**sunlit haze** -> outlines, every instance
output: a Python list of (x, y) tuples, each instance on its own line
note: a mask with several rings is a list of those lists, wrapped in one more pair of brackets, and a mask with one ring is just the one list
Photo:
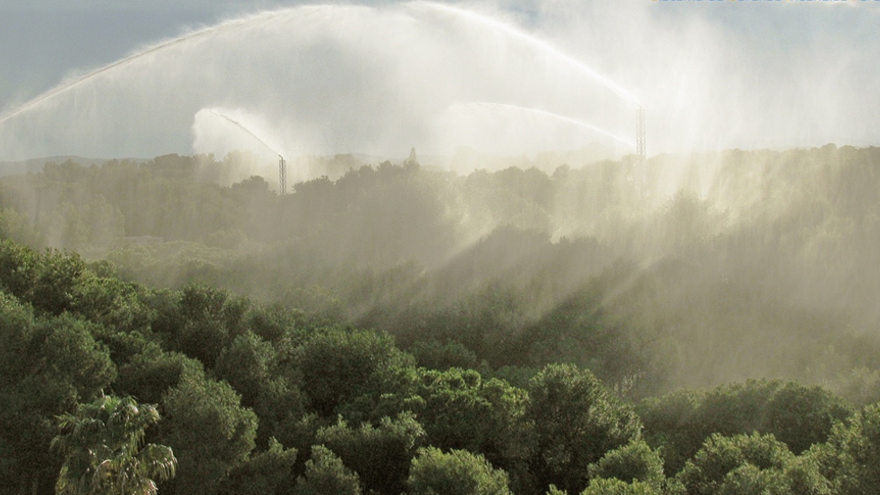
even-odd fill
[[(207, 5), (197, 2), (152, 7), (94, 3), (77, 6), (42, 1), (26, 7), (0, 4), (0, 64), (0, 161), (59, 155), (98, 157), (149, 157), (167, 153), (211, 153), (220, 156), (235, 148), (260, 154), (317, 155), (348, 152), (403, 158), (411, 147), (430, 155), (451, 155), (463, 147), (486, 153), (515, 155), (576, 149), (598, 143), (617, 156), (632, 152), (637, 106), (646, 109), (648, 154), (741, 148), (878, 144), (873, 130), (880, 128), (878, 81), (880, 45), (868, 42), (880, 26), (880, 6), (870, 2), (806, 2), (512, 1), (490, 2), (378, 2), (314, 5), (299, 2)], [(60, 23), (66, 15), (79, 23)]]

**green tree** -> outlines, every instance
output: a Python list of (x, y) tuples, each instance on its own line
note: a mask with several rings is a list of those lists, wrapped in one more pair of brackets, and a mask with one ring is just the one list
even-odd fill
[(602, 478), (597, 478), (591, 480), (587, 488), (580, 495), (660, 495), (662, 492), (652, 484), (638, 481), (629, 483), (613, 478), (608, 479)]
[(181, 353), (164, 351), (158, 344), (150, 343), (139, 353), (134, 356), (126, 363), (120, 366), (118, 377), (113, 386), (115, 391), (133, 396), (144, 402), (159, 403), (165, 392), (177, 386), (185, 375), (203, 373), (203, 366), (200, 362)]
[(409, 367), (413, 366), (413, 359), (396, 348), (393, 338), (387, 335), (369, 331), (353, 331), (333, 327), (316, 332), (299, 350), (298, 364), (303, 376), (303, 389), (306, 393), (314, 410), (321, 416), (329, 416), (336, 412), (338, 407), (363, 395), (379, 395), (390, 392), (383, 382), (392, 368)]
[(508, 475), (502, 470), (496, 469), (482, 456), (462, 450), (451, 450), (447, 454), (434, 447), (419, 450), (419, 455), (413, 459), (408, 480), (409, 495), (512, 495), (508, 485)]
[(548, 365), (530, 381), (530, 399), (526, 416), (534, 425), (536, 444), (531, 460), (532, 469), (542, 490), (552, 484), (570, 493), (577, 493), (586, 488), (589, 480), (588, 466), (598, 461), (608, 452), (640, 438), (641, 423), (630, 407), (620, 401), (598, 381), (592, 373), (572, 365)]
[(838, 492), (842, 495), (869, 495), (880, 494), (880, 404), (874, 404), (855, 414), (849, 423), (840, 423), (835, 426), (826, 449), (819, 455), (825, 471), (833, 481)]
[(684, 468), (676, 477), (687, 495), (745, 494), (752, 493), (789, 493), (789, 484), (785, 474), (794, 459), (787, 446), (770, 435), (757, 434), (728, 437), (717, 434), (711, 436), (693, 458), (687, 462)]
[(626, 482), (643, 482), (659, 490), (665, 480), (663, 472), (663, 462), (659, 455), (642, 440), (638, 440), (608, 452), (596, 463), (590, 465), (588, 470), (590, 479), (594, 480), (598, 478), (607, 479), (616, 479)]
[(361, 491), (358, 476), (345, 467), (341, 459), (324, 446), (312, 446), (310, 460), (306, 462), (304, 476), (297, 479), (294, 495), (360, 495)]
[(246, 461), (255, 444), (257, 418), (251, 410), (241, 407), (239, 395), (225, 382), (218, 382), (205, 377), (203, 373), (186, 370), (178, 385), (164, 393), (161, 406), (166, 416), (159, 430), (159, 440), (175, 449), (180, 462), (180, 474), (168, 484), (177, 494), (196, 495), (214, 493), (222, 478), (234, 467)]
[(273, 438), (269, 443), (269, 450), (252, 456), (245, 462), (232, 469), (223, 480), (218, 491), (219, 495), (287, 495), (293, 492), (293, 471), (297, 453), (296, 449), (286, 449)]
[(420, 372), (417, 393), (420, 399), (409, 404), (428, 434), (428, 443), (443, 450), (460, 449), (482, 454), (495, 465), (510, 470), (519, 462), (527, 460), (530, 439), (530, 426), (524, 419), (528, 393), (524, 390), (513, 387), (503, 380), (495, 379), (484, 380), (476, 370), (466, 370), (452, 368), (445, 371), (428, 370)]
[(169, 329), (172, 334), (172, 347), (177, 350), (202, 362), (207, 369), (213, 369), (220, 354), (230, 341), (245, 331), (244, 326), (244, 316), (250, 304), (246, 299), (233, 297), (226, 291), (202, 285), (191, 285), (186, 287), (180, 295), (178, 307), (170, 316), (173, 322)]
[(4, 293), (0, 292), (0, 484), (10, 491), (18, 491), (22, 493), (45, 492), (49, 490), (60, 468), (60, 459), (50, 452), (50, 443), (56, 432), (54, 420), (57, 416), (73, 410), (77, 403), (94, 400), (113, 380), (116, 370), (105, 347), (91, 336), (95, 327), (68, 314), (55, 318), (35, 320), (30, 308), (22, 305)]
[(340, 457), (345, 464), (357, 473), (364, 489), (386, 495), (397, 495), (405, 491), (405, 482), (409, 473), (410, 463), (416, 452), (417, 448), (425, 438), (425, 432), (411, 413), (402, 413), (394, 419), (384, 417), (376, 428), (368, 423), (363, 424), (357, 429), (350, 428), (341, 417), (336, 425), (319, 430), (315, 439)]
[(74, 414), (63, 414), (58, 421), (59, 435), (52, 440), (52, 447), (61, 453), (64, 458), (56, 486), (56, 492), (60, 495), (155, 495), (158, 491), (154, 479), (167, 480), (175, 475), (177, 461), (171, 449), (163, 445), (149, 444), (143, 445), (146, 429), (160, 420), (159, 414), (155, 406), (138, 403), (130, 397), (118, 398), (104, 395), (91, 404), (80, 404)]
[(726, 384), (704, 392), (686, 390), (643, 401), (637, 410), (645, 425), (645, 435), (649, 445), (662, 450), (667, 474), (672, 475), (681, 469), (687, 459), (692, 457), (702, 446), (704, 441), (714, 433), (730, 436), (755, 432), (774, 435), (776, 439), (785, 443), (793, 453), (800, 454), (812, 446), (826, 441), (833, 425), (851, 414), (851, 409), (844, 401), (818, 386), (807, 386), (794, 382), (751, 380), (744, 383)]

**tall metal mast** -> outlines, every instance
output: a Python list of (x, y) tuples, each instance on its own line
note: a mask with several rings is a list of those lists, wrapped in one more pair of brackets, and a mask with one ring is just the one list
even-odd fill
[(286, 194), (287, 173), (286, 172), (286, 162), (283, 156), (279, 155), (279, 187), (280, 195)]
[(646, 157), (646, 135), (645, 114), (645, 110), (640, 106), (637, 111), (636, 134), (636, 154), (643, 159)]

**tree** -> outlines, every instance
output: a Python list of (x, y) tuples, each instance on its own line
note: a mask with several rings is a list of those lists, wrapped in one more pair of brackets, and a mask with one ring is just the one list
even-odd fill
[(842, 495), (871, 495), (880, 494), (880, 404), (874, 404), (857, 413), (848, 424), (840, 423), (835, 426), (825, 451), (819, 454), (824, 469), (833, 480), (838, 492)]
[(663, 472), (663, 462), (659, 455), (642, 440), (637, 440), (607, 453), (596, 463), (590, 465), (588, 470), (591, 481), (599, 478), (606, 479), (616, 479), (626, 482), (643, 482), (659, 490), (665, 479)]
[(158, 344), (150, 343), (127, 363), (120, 367), (118, 379), (113, 385), (115, 391), (133, 396), (142, 401), (159, 403), (167, 391), (177, 386), (185, 375), (203, 373), (203, 365), (198, 361), (178, 352), (165, 352)]
[(777, 440), (771, 435), (761, 435), (756, 433), (751, 435), (739, 435), (728, 437), (717, 434), (711, 436), (693, 458), (687, 462), (683, 470), (677, 475), (676, 480), (681, 483), (686, 495), (746, 494), (751, 493), (790, 493), (789, 484), (785, 474), (795, 459), (785, 444)]
[(207, 369), (213, 369), (220, 354), (225, 346), (238, 335), (243, 333), (244, 317), (249, 304), (245, 299), (232, 297), (227, 291), (201, 285), (190, 285), (185, 288), (180, 296), (177, 312), (171, 317), (177, 320), (172, 328), (173, 333), (172, 344), (175, 349), (201, 361)]
[(357, 429), (350, 428), (341, 418), (336, 425), (319, 430), (315, 439), (340, 457), (345, 464), (357, 473), (365, 490), (387, 495), (397, 495), (405, 491), (405, 483), (409, 473), (410, 463), (425, 436), (425, 432), (411, 413), (402, 413), (394, 419), (384, 417), (376, 428), (367, 422)]
[(60, 459), (50, 453), (50, 444), (57, 432), (54, 423), (55, 417), (73, 410), (78, 402), (92, 401), (111, 383), (116, 374), (116, 370), (105, 347), (93, 339), (92, 334), (96, 327), (65, 313), (62, 317), (35, 320), (29, 306), (23, 306), (5, 294), (0, 293), (0, 485), (10, 491), (33, 492), (44, 492), (50, 489), (60, 468)]
[(529, 427), (524, 420), (527, 396), (524, 390), (510, 386), (507, 382), (499, 379), (484, 380), (476, 370), (466, 370), (452, 368), (445, 371), (428, 370), (420, 372), (417, 393), (421, 400), (413, 401), (410, 405), (427, 432), (428, 443), (443, 450), (461, 449), (482, 454), (495, 465), (507, 469), (513, 468), (515, 464), (526, 459), (529, 439)]
[(640, 438), (641, 422), (632, 410), (609, 392), (590, 371), (580, 369), (572, 365), (548, 365), (530, 381), (530, 400), (527, 410), (527, 418), (533, 423), (537, 443), (531, 458), (532, 467), (542, 490), (552, 484), (570, 493), (577, 493), (586, 488), (589, 480), (588, 466), (598, 461), (605, 453)]
[(104, 396), (89, 404), (80, 404), (74, 414), (64, 414), (58, 419), (59, 435), (52, 440), (52, 447), (65, 456), (56, 485), (56, 492), (60, 495), (155, 495), (158, 491), (154, 479), (167, 480), (175, 475), (177, 461), (171, 448), (162, 445), (150, 444), (143, 445), (146, 429), (159, 421), (160, 417), (156, 407), (151, 405), (140, 405), (130, 397), (118, 398), (111, 396)]
[(200, 371), (185, 370), (179, 384), (165, 393), (161, 405), (167, 416), (160, 428), (159, 439), (174, 448), (180, 460), (180, 474), (169, 485), (179, 495), (213, 494), (221, 480), (229, 470), (247, 460), (250, 452), (254, 449), (257, 423), (256, 415), (250, 410), (240, 406), (240, 397), (228, 384), (209, 379)]
[(512, 495), (508, 485), (508, 475), (502, 470), (496, 469), (482, 456), (462, 450), (451, 450), (447, 454), (434, 447), (420, 449), (418, 457), (413, 459), (408, 480), (409, 495)]
[(306, 468), (304, 476), (297, 479), (294, 495), (360, 495), (361, 491), (357, 474), (351, 472), (335, 454), (324, 446), (312, 446), (310, 460), (306, 462)]
[(395, 345), (393, 338), (387, 335), (368, 331), (353, 331), (334, 327), (317, 332), (300, 348), (298, 363), (303, 375), (303, 389), (309, 397), (311, 405), (320, 416), (331, 416), (338, 407), (363, 395), (387, 393), (382, 382), (385, 375), (391, 368), (412, 366), (412, 357), (401, 352)]
[(629, 483), (613, 478), (609, 479), (601, 478), (592, 479), (588, 487), (580, 495), (660, 495), (661, 491), (652, 484), (636, 481)]
[(786, 444), (793, 453), (800, 454), (812, 446), (826, 441), (833, 425), (851, 415), (851, 409), (844, 401), (818, 386), (807, 386), (794, 382), (750, 380), (746, 382), (722, 385), (706, 392), (678, 391), (656, 398), (647, 399), (639, 405), (638, 412), (645, 425), (646, 438), (649, 444), (663, 451), (666, 471), (670, 476), (681, 470), (686, 460), (692, 457), (702, 446), (704, 441), (714, 433), (730, 436), (755, 432), (774, 435), (776, 439)]
[(246, 462), (232, 469), (220, 485), (219, 495), (287, 495), (292, 493), (293, 483), (293, 470), (297, 454), (296, 449), (286, 449), (272, 437), (269, 443), (269, 449), (253, 456)]

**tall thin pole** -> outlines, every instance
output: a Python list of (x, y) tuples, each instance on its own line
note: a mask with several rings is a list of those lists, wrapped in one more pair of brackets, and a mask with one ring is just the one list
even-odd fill
[(637, 111), (636, 134), (636, 154), (643, 159), (646, 157), (646, 135), (645, 114), (645, 110), (640, 106)]
[(286, 162), (284, 157), (279, 155), (279, 187), (280, 195), (286, 194), (286, 185), (287, 181), (286, 166)]

